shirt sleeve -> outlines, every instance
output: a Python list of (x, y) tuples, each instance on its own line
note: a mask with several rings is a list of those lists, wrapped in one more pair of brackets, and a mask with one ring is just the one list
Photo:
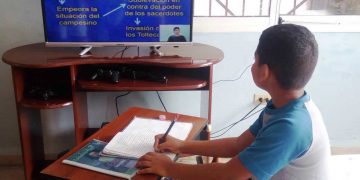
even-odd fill
[(275, 123), (266, 125), (261, 131), (261, 133), (259, 133), (256, 122), (250, 127), (250, 131), (257, 131), (257, 135), (255, 141), (248, 147), (238, 154), (238, 157), (242, 164), (256, 177), (260, 180), (265, 179), (269, 179), (292, 160), (300, 156), (308, 150), (312, 141), (312, 137), (302, 135), (301, 129), (297, 128), (289, 121), (284, 120), (280, 120)]

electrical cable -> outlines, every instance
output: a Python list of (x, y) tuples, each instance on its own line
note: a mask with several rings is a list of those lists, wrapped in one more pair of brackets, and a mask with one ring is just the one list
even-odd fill
[[(219, 135), (213, 136), (210, 138), (216, 138), (221, 136), (228, 132), (233, 127), (240, 122), (251, 117), (252, 116), (265, 109), (263, 108), (253, 113), (252, 112), (259, 107), (262, 103), (261, 101), (258, 105), (257, 105), (244, 116), (244, 117), (237, 121), (223, 128), (212, 133), (210, 134), (213, 135), (219, 133), (223, 131), (225, 131)], [(253, 114), (250, 114), (251, 113)]]
[(115, 97), (115, 102), (116, 110), (118, 117), (120, 114), (119, 115), (118, 104), (118, 99), (127, 95), (131, 93), (132, 92), (127, 92), (121, 95), (119, 95)]
[(121, 57), (119, 58), (123, 58), (124, 52), (130, 48), (127, 46), (126, 46), (123, 51), (122, 50)]
[[(238, 123), (234, 123), (232, 124), (228, 125), (230, 126), (226, 126), (230, 128), (228, 129), (223, 133), (219, 135), (213, 136), (210, 138), (215, 138), (219, 137), (223, 135), (231, 129), (231, 128), (237, 124)], [(249, 118), (261, 111), (262, 111), (266, 108), (263, 108), (257, 111), (245, 118), (239, 121), (240, 122)], [(216, 132), (213, 134), (218, 133), (220, 133), (218, 132), (220, 131)], [(227, 127), (223, 128), (224, 129)]]
[[(236, 124), (241, 121), (243, 120), (241, 119), (235, 122), (230, 124), (230, 125), (223, 127), (223, 128), (211, 133), (211, 135), (217, 134), (218, 133), (231, 126), (234, 124)], [(261, 111), (265, 109), (263, 108), (261, 109), (256, 111), (248, 116), (242, 119), (245, 120), (251, 117)]]
[(156, 91), (158, 97), (166, 113), (167, 112), (168, 112), (164, 104), (158, 91)]
[(127, 46), (122, 49), (118, 51), (112, 56), (109, 58), (111, 59), (115, 58), (118, 54), (122, 53), (121, 56), (122, 59), (124, 52), (128, 49), (130, 48)]
[(236, 81), (240, 79), (243, 75), (252, 65), (248, 65), (243, 71), (240, 75), (240, 76), (234, 79), (226, 80), (219, 80), (213, 83), (213, 85), (218, 83), (221, 82), (227, 82)]

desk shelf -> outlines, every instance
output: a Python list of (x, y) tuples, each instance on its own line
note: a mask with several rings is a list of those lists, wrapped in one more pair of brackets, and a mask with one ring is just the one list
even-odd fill
[[(22, 68), (14, 67), (13, 72), (16, 78), (15, 77), (14, 81), (17, 87), (16, 90), (17, 97), (16, 98), (19, 105), (26, 108), (45, 109), (52, 109), (65, 107), (73, 104), (71, 88), (70, 73), (69, 67), (45, 68), (32, 69), (30, 68)], [(47, 96), (47, 100), (41, 98), (46, 98)]]
[(195, 79), (187, 77), (168, 76), (168, 82), (166, 83), (150, 81), (145, 80), (141, 80), (121, 79), (119, 83), (114, 83), (106, 81), (94, 80), (78, 80), (77, 83), (78, 87), (82, 90), (93, 91), (125, 91), (129, 90), (136, 91), (140, 91), (163, 90), (180, 90), (199, 89), (205, 87), (208, 81)]
[(71, 100), (69, 99), (64, 99), (60, 98), (48, 100), (47, 101), (34, 99), (32, 98), (25, 98), (19, 102), (24, 107), (42, 109), (53, 109), (65, 107), (73, 104)]

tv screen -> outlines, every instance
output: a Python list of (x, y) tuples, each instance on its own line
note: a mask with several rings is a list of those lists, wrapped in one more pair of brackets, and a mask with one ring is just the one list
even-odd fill
[(143, 45), (186, 44), (191, 43), (192, 39), (193, 0), (42, 0), (44, 25), (46, 44), (52, 46), (95, 46), (118, 45)]

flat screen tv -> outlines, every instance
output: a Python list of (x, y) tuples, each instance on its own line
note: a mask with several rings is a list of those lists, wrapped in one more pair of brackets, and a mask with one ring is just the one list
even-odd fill
[(113, 46), (120, 45), (129, 46), (134, 45), (138, 46), (145, 45), (172, 45), (191, 44), (192, 38), (193, 0), (42, 0), (45, 40), (47, 46), (76, 46), (80, 47), (99, 46)]

